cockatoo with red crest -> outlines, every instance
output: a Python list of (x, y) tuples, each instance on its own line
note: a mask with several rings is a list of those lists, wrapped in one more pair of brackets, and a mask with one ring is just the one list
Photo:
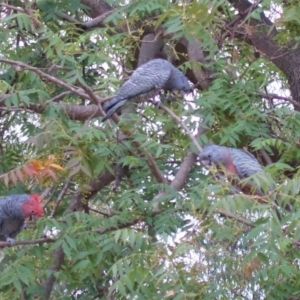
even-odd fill
[(23, 228), (26, 218), (37, 218), (43, 216), (43, 208), (41, 204), (41, 198), (36, 194), (30, 194), (32, 195), (24, 194), (19, 194), (15, 195), (11, 195), (0, 198), (0, 241), (7, 241), (13, 244), (15, 238)]

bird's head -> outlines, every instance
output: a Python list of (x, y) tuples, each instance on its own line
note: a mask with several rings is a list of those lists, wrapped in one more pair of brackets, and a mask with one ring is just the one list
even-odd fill
[(182, 72), (175, 68), (174, 68), (172, 72), (172, 74), (169, 79), (165, 86), (166, 91), (167, 90), (174, 91), (180, 91), (183, 95), (187, 93), (191, 93), (193, 91), (192, 90), (189, 83), (187, 78)]
[(178, 76), (178, 82), (177, 80), (176, 90), (180, 91), (181, 95), (183, 96), (192, 92), (192, 90), (187, 79), (182, 72), (182, 76)]
[(222, 146), (214, 145), (208, 145), (203, 148), (203, 149), (198, 155), (200, 163), (204, 166), (207, 167), (223, 165), (224, 165), (227, 163), (223, 160), (227, 157), (224, 155), (224, 151)]
[(22, 204), (22, 211), (25, 217), (33, 217), (37, 218), (42, 216), (43, 214), (43, 208), (41, 204), (41, 198), (36, 194), (30, 194), (32, 195), (28, 195), (28, 199)]

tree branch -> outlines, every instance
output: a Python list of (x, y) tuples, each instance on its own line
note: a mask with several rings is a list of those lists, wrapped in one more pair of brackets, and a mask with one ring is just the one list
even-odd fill
[(227, 212), (221, 211), (223, 210), (216, 209), (214, 212), (223, 216), (230, 219), (238, 221), (238, 222), (251, 227), (253, 228), (256, 226), (253, 223), (246, 220), (240, 217)]
[(39, 238), (41, 239), (30, 240), (14, 241), (14, 243), (12, 244), (9, 242), (0, 242), (0, 248), (5, 247), (9, 247), (21, 245), (41, 244), (46, 243), (53, 243), (57, 240), (56, 239), (50, 238)]
[(300, 108), (300, 103), (299, 103), (296, 101), (288, 97), (281, 96), (276, 94), (271, 94), (262, 93), (258, 94), (258, 95), (263, 98), (272, 100), (274, 99), (283, 100), (289, 102), (295, 106), (299, 108)]
[(91, 20), (84, 23), (80, 24), (80, 27), (83, 29), (90, 29), (96, 27), (102, 23), (106, 18), (114, 12), (114, 10), (110, 10), (106, 12), (105, 12), (102, 14)]
[(59, 271), (64, 260), (65, 255), (63, 251), (62, 246), (59, 246), (54, 252), (54, 257), (52, 266), (47, 270), (51, 272), (51, 274), (47, 280), (43, 281), (41, 285), (43, 287), (44, 291), (44, 298), (42, 298), (46, 300), (50, 299), (50, 297), (55, 280), (55, 273)]
[[(266, 17), (264, 13), (260, 13), (260, 21), (256, 18), (247, 18), (247, 22), (243, 22), (246, 16), (256, 8), (256, 6), (247, 0), (227, 0), (233, 5), (240, 15), (244, 17), (240, 21), (236, 26), (243, 32), (237, 36), (250, 45), (254, 46), (256, 50), (276, 65), (286, 76), (291, 89), (292, 98), (297, 102), (300, 102), (299, 65), (300, 48), (297, 45), (297, 41), (291, 40), (287, 43), (288, 47), (280, 45), (274, 38), (278, 33), (273, 23)], [(295, 110), (299, 111), (300, 107), (295, 105)], [(232, 28), (234, 33), (235, 28)]]
[(56, 212), (59, 205), (66, 193), (69, 187), (73, 176), (69, 176), (66, 181), (63, 188), (62, 189), (60, 193), (57, 198), (57, 200), (54, 206), (50, 215), (49, 214), (49, 218), (53, 218)]
[(98, 1), (92, 0), (81, 0), (81, 3), (88, 7), (90, 9), (86, 12), (90, 15), (91, 18), (96, 18), (112, 10), (114, 8), (105, 1), (107, 0), (96, 0)]
[[(87, 94), (71, 85), (55, 77), (43, 72), (39, 68), (33, 67), (24, 63), (20, 61), (16, 61), (4, 59), (0, 58), (0, 62), (11, 65), (19, 67), (19, 68), (35, 72), (37, 74), (43, 78), (62, 87), (63, 87), (68, 90), (84, 99), (89, 98)], [(104, 99), (100, 98), (99, 99), (100, 103), (105, 101)]]
[(23, 9), (19, 7), (14, 6), (4, 3), (0, 3), (0, 7), (1, 6), (8, 8), (12, 10), (17, 11), (24, 13), (25, 13), (24, 9)]
[[(189, 173), (195, 164), (195, 163), (197, 156), (194, 152), (190, 150), (186, 156), (181, 164), (179, 169), (176, 174), (170, 185), (170, 187), (176, 191), (180, 190), (184, 185)], [(159, 198), (163, 197), (167, 194), (164, 192), (160, 192), (159, 194), (154, 197), (152, 201), (154, 210), (155, 212), (159, 211), (158, 205), (157, 200), (158, 202)], [(206, 132), (207, 129), (203, 128), (199, 123), (198, 132), (195, 138), (199, 137)]]
[(191, 140), (194, 144), (199, 152), (203, 151), (202, 150), (202, 149), (198, 142), (193, 134), (181, 119), (171, 110), (167, 107), (161, 104), (160, 103), (159, 107), (169, 114), (186, 132)]

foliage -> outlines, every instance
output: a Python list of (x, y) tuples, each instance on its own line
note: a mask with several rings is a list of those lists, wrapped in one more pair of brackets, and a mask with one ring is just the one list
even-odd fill
[[(95, 12), (90, 1), (13, 1), (0, 3), (0, 106), (0, 195), (27, 192), (36, 192), (44, 194), (45, 216), (18, 235), (17, 240), (35, 240), (46, 234), (52, 241), (2, 248), (0, 266), (0, 299), (30, 299), (35, 297), (57, 299), (287, 299), (300, 299), (299, 244), (300, 237), (299, 158), (300, 116), (298, 107), (282, 91), (290, 95), (290, 82), (281, 68), (265, 55), (258, 55), (254, 48), (237, 34), (228, 35), (226, 26), (236, 15), (229, 1), (106, 1), (114, 10), (95, 26), (86, 25)], [(224, 180), (218, 181), (195, 162), (180, 188), (171, 184), (190, 150), (196, 151), (189, 135), (166, 111), (148, 103), (134, 105), (137, 112), (121, 117), (118, 125), (111, 121), (101, 123), (99, 101), (112, 96), (137, 65), (141, 40), (145, 34), (162, 31), (164, 35), (164, 48), (170, 59), (181, 62), (179, 68), (187, 71), (195, 66), (201, 71), (208, 68), (214, 72), (208, 89), (197, 89), (184, 99), (165, 104), (194, 133), (202, 127), (206, 132), (196, 137), (200, 145), (209, 142), (247, 149), (255, 154), (276, 182), (276, 188), (263, 198), (241, 194), (229, 195), (230, 184)], [(277, 1), (263, 0), (260, 6), (248, 11), (242, 24), (250, 28), (250, 18), (261, 21), (260, 12), (270, 8), (278, 34), (273, 40), (286, 47), (296, 48), (299, 29), (298, 1)], [(187, 49), (179, 50), (178, 45), (184, 38), (186, 43), (198, 40), (207, 58), (203, 61), (190, 61)], [(154, 163), (166, 180), (160, 180), (154, 169)], [(53, 287), (49, 282), (54, 271), (55, 281)], [(197, 84), (196, 80), (187, 72), (190, 80)], [(99, 0), (97, 5), (105, 7), (104, 2)], [(282, 217), (276, 213), (275, 202)], [(46, 294), (48, 285), (52, 296)], [(279, 16), (275, 8), (283, 12)]]

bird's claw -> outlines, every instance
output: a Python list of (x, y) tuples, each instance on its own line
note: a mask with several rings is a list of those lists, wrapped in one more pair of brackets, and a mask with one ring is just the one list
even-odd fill
[(157, 101), (152, 104), (156, 105), (154, 106), (159, 109), (161, 106), (162, 102), (161, 101)]
[(9, 245), (11, 246), (15, 244), (15, 239), (8, 237), (7, 236), (6, 241), (11, 244)]
[(153, 104), (156, 108), (160, 108), (160, 107), (162, 103), (159, 99), (159, 101), (155, 101), (151, 99), (151, 100), (148, 101)]

